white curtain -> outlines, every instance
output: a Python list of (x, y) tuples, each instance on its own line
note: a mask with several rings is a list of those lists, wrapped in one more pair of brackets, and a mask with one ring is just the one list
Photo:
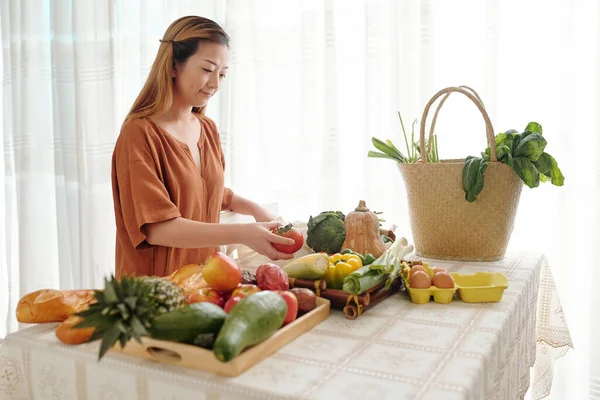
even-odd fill
[[(596, 266), (600, 257), (600, 135), (600, 10), (598, 1), (507, 1), (503, 0), (357, 1), (330, 0), (285, 2), (273, 1), (227, 3), (227, 27), (233, 38), (231, 69), (220, 124), (229, 156), (231, 186), (245, 195), (265, 201), (277, 200), (283, 217), (302, 220), (321, 211), (334, 209), (349, 212), (364, 198), (370, 208), (381, 212), (388, 223), (398, 223), (398, 232), (410, 238), (405, 190), (400, 175), (392, 161), (367, 158), (371, 137), (388, 138), (404, 150), (404, 141), (396, 112), (400, 110), (410, 134), (410, 121), (421, 118), (422, 109), (434, 93), (446, 86), (468, 85), (480, 92), (497, 133), (513, 128), (522, 131), (530, 120), (541, 123), (548, 143), (546, 150), (556, 158), (566, 178), (563, 188), (545, 184), (535, 189), (523, 189), (510, 249), (544, 252), (549, 260), (576, 349), (569, 365), (561, 367), (556, 376), (567, 383), (570, 398), (588, 398), (590, 375), (600, 376), (600, 367), (589, 364), (600, 356), (600, 347), (591, 339), (600, 335), (599, 313), (593, 303), (594, 287), (600, 276)], [(483, 119), (473, 104), (456, 93), (445, 103), (436, 128), (442, 158), (458, 158), (478, 154), (486, 147)], [(494, 229), (494, 221), (480, 221)]]
[[(585, 398), (583, 378), (590, 369), (588, 351), (600, 351), (590, 343), (598, 314), (592, 304), (593, 283), (600, 277), (594, 266), (600, 256), (600, 164), (597, 154), (600, 149), (600, 9), (597, 1), (482, 0), (376, 1), (363, 0), (159, 1), (38, 1), (2, 0), (1, 13), (3, 71), (2, 120), (4, 184), (0, 190), (0, 216), (5, 222), (0, 234), (0, 294), (0, 321), (7, 321), (7, 330), (0, 323), (0, 336), (17, 328), (12, 312), (20, 295), (41, 287), (95, 287), (113, 267), (114, 223), (110, 185), (110, 156), (121, 122), (145, 78), (163, 32), (172, 20), (187, 13), (207, 16), (224, 25), (231, 37), (230, 71), (219, 95), (207, 111), (218, 123), (227, 157), (227, 182), (238, 193), (263, 203), (277, 202), (283, 218), (300, 221), (323, 210), (351, 211), (362, 198), (405, 236), (410, 237), (404, 185), (392, 161), (367, 158), (371, 137), (388, 138), (404, 149), (397, 111), (401, 112), (408, 130), (434, 92), (446, 86), (469, 85), (481, 94), (497, 133), (513, 128), (521, 131), (530, 120), (542, 123), (549, 151), (557, 160), (566, 178), (564, 188), (545, 184), (535, 189), (524, 188), (510, 247), (546, 253), (553, 271), (576, 347), (582, 349), (577, 368), (567, 371), (576, 384), (573, 398)], [(481, 115), (467, 100), (453, 94), (442, 110), (436, 130), (443, 159), (476, 155), (486, 146)], [(495, 221), (481, 221), (493, 230)]]
[(2, 0), (0, 9), (2, 36), (2, 127), (3, 149), (2, 175), (4, 179), (0, 194), (0, 294), (0, 337), (17, 328), (14, 312), (18, 299), (25, 293), (42, 288), (76, 288), (101, 287), (103, 277), (114, 270), (114, 222), (110, 170), (112, 150), (124, 117), (144, 82), (164, 31), (173, 20), (185, 14), (200, 14), (224, 23), (224, 6), (218, 1), (121, 1), (117, 0), (75, 1)]

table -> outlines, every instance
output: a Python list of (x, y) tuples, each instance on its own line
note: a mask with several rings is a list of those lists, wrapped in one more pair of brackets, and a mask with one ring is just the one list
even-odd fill
[(0, 399), (205, 399), (212, 400), (301, 398), (306, 399), (515, 399), (522, 398), (530, 385), (530, 371), (534, 371), (533, 394), (536, 399), (550, 391), (553, 361), (572, 345), (546, 258), (540, 254), (520, 252), (508, 255), (504, 260), (490, 263), (466, 263), (426, 260), (452, 271), (470, 273), (481, 271), (503, 272), (509, 278), (509, 285), (500, 304), (468, 304), (456, 299), (449, 305), (429, 304), (417, 305), (410, 302), (406, 293), (401, 293), (384, 301), (355, 320), (347, 320), (340, 311), (333, 310), (328, 319), (237, 378), (224, 378), (201, 372), (110, 353), (101, 362), (97, 362), (98, 343), (70, 346), (62, 344), (54, 336), (55, 324), (37, 325), (9, 335), (0, 347)]

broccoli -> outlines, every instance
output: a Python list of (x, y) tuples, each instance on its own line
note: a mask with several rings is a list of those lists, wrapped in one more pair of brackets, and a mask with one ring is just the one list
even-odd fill
[(307, 245), (316, 252), (324, 252), (328, 254), (333, 254), (340, 251), (346, 235), (344, 223), (344, 214), (339, 211), (325, 211), (314, 217), (310, 216), (307, 226)]

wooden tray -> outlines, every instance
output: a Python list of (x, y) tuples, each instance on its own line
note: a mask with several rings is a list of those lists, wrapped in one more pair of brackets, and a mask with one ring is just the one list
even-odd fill
[(115, 351), (133, 356), (151, 360), (195, 369), (220, 375), (233, 377), (239, 375), (269, 356), (273, 354), (279, 349), (314, 327), (327, 318), (330, 310), (330, 301), (317, 296), (317, 307), (313, 310), (280, 329), (268, 339), (254, 346), (247, 349), (231, 361), (225, 363), (217, 359), (212, 351), (200, 347), (184, 344), (147, 338), (142, 338), (142, 344), (133, 340), (128, 342), (122, 350), (118, 344), (112, 347), (110, 351)]

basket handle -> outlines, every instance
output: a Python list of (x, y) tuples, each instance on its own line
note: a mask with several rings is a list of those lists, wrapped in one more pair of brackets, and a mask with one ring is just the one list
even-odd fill
[(431, 143), (438, 114), (442, 106), (450, 94), (454, 92), (462, 93), (470, 99), (477, 107), (483, 116), (486, 126), (486, 135), (491, 152), (490, 161), (497, 162), (495, 138), (492, 124), (488, 114), (484, 107), (479, 95), (471, 88), (464, 86), (459, 87), (448, 87), (437, 92), (429, 101), (425, 107), (421, 121), (420, 132), (420, 140), (421, 162), (426, 164), (425, 133), (425, 127), (428, 114), (431, 107), (436, 100), (443, 95), (445, 95), (438, 106), (433, 118), (430, 130), (429, 143)]
[[(433, 134), (439, 113), (442, 107), (451, 93), (446, 93), (438, 105), (434, 114), (431, 125), (429, 135), (428, 143), (428, 147), (430, 147), (433, 139)], [(464, 85), (461, 85), (457, 87), (470, 91), (485, 108), (484, 104), (478, 93), (472, 88)]]

